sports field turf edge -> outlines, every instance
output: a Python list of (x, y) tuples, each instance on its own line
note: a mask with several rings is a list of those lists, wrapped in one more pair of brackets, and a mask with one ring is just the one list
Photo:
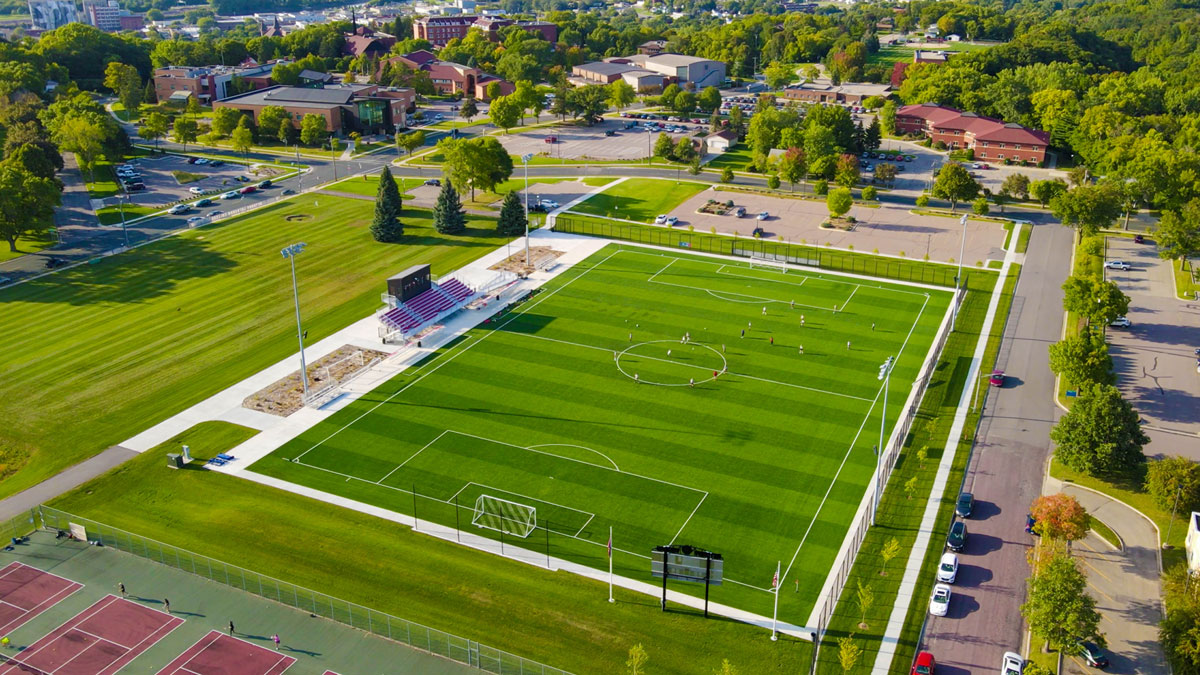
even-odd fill
[[(650, 393), (654, 388), (630, 389), (631, 381), (617, 375), (613, 366), (614, 350), (625, 347), (625, 328), (633, 324), (598, 325), (595, 310), (604, 305), (611, 314), (624, 315), (621, 298), (592, 278), (573, 292), (598, 306), (541, 305), (559, 291), (598, 268), (597, 258), (615, 255), (611, 246), (584, 263), (579, 274), (565, 276), (492, 329), (469, 334), (465, 346), (449, 351), (426, 372), (399, 377), (254, 465), (253, 470), (411, 515), (413, 483), (422, 497), (417, 511), (420, 518), (455, 525), (453, 494), (466, 481), (473, 456), (489, 455), (488, 484), (505, 489), (500, 479), (517, 459), (511, 457), (496, 465), (495, 452), (484, 452), (478, 442), (501, 438), (598, 449), (605, 458), (616, 458), (622, 469), (653, 476), (670, 476), (672, 482), (691, 483), (706, 493), (699, 498), (621, 489), (611, 482), (605, 487), (622, 492), (614, 504), (587, 487), (601, 478), (581, 478), (582, 470), (545, 469), (561, 481), (568, 480), (573, 504), (596, 519), (580, 541), (555, 536), (553, 554), (595, 566), (602, 564), (606, 523), (615, 523), (618, 569), (635, 579), (646, 576), (645, 559), (652, 545), (675, 541), (687, 525), (687, 542), (725, 552), (728, 585), (713, 594), (714, 600), (769, 614), (769, 580), (775, 561), (756, 554), (761, 548), (788, 551), (779, 557), (789, 568), (803, 541), (820, 558), (832, 558), (841, 542), (840, 524), (856, 509), (873, 464), (868, 421), (873, 417), (878, 428), (877, 402), (882, 390), (874, 375), (878, 363), (871, 362), (861, 383), (844, 379), (849, 370), (823, 363), (830, 356), (841, 362), (829, 339), (821, 340), (820, 331), (835, 331), (842, 338), (846, 329), (869, 332), (869, 325), (834, 324), (798, 305), (794, 314), (809, 311), (809, 326), (789, 335), (780, 324), (769, 329), (779, 344), (767, 345), (766, 335), (740, 342), (735, 326), (722, 326), (731, 335), (732, 357), (744, 362), (712, 387), (697, 381), (698, 389), (690, 393), (684, 372), (675, 374), (685, 386), (680, 390)], [(665, 339), (692, 324), (700, 342), (699, 322), (714, 325), (713, 311), (727, 312), (727, 303), (709, 298), (709, 304), (681, 300), (673, 288), (670, 295), (639, 300), (631, 315), (648, 323), (637, 333)], [(920, 365), (949, 296), (935, 293), (937, 309), (893, 321), (872, 336), (860, 335), (863, 350), (874, 351), (869, 341), (892, 333), (897, 345), (921, 325), (894, 376), (893, 393), (903, 392)], [(788, 442), (789, 447), (819, 447), (828, 442), (835, 448), (858, 449), (852, 453), (837, 449), (825, 460), (809, 455), (802, 470), (766, 449)], [(693, 394), (712, 390), (729, 419), (711, 409), (703, 419), (718, 434), (690, 428), (678, 419), (692, 420), (696, 412)], [(823, 573), (802, 578), (803, 592), (781, 603), (781, 613), (792, 612), (794, 622), (803, 623), (808, 611), (793, 603), (809, 603), (824, 578)], [(552, 361), (524, 361), (526, 331), (547, 331), (556, 336), (528, 335), (550, 341), (534, 349)], [(638, 515), (647, 509), (662, 516), (675, 512), (674, 524), (655, 535)], [(875, 292), (873, 284), (852, 303), (872, 303), (871, 292), (886, 294), (895, 308), (894, 289), (917, 296), (918, 307), (930, 301), (923, 294), (890, 286)], [(708, 484), (718, 475), (688, 466), (692, 460), (712, 463), (729, 486), (712, 494)], [(466, 490), (459, 521), (470, 522), (474, 494), (482, 490)], [(873, 412), (846, 413), (835, 405), (840, 395)], [(723, 261), (713, 262), (682, 256), (670, 258), (692, 264), (734, 267)], [(661, 267), (662, 254), (648, 251), (647, 275)], [(805, 357), (793, 357), (795, 336), (806, 334)], [(903, 403), (903, 395), (889, 399), (889, 421), (893, 421)], [(622, 272), (620, 292), (631, 297), (639, 291)], [(602, 341), (595, 352), (578, 353), (577, 341)], [(829, 275), (788, 275), (795, 280), (828, 283)], [(753, 342), (760, 343), (749, 363), (739, 350)], [(684, 305), (675, 313), (657, 309), (669, 299)], [(456, 467), (451, 477), (439, 478), (438, 462)], [(796, 522), (773, 523), (773, 519), (795, 514), (808, 512)], [(609, 418), (596, 410), (589, 399), (618, 412)], [(738, 284), (749, 274), (778, 274), (740, 267)], [(455, 431), (450, 455), (444, 452), (446, 430)], [(541, 535), (531, 536), (527, 547), (542, 551)], [(721, 388), (736, 390), (735, 399), (721, 398)], [(814, 388), (786, 382), (804, 376)], [(688, 313), (704, 318), (683, 324), (682, 314)], [(816, 430), (809, 434), (796, 430), (798, 421)], [(445, 413), (450, 408), (472, 411), (470, 415)], [(861, 321), (852, 306), (841, 313)], [(585, 516), (576, 516), (568, 531), (576, 529)], [(496, 382), (510, 382), (516, 389), (496, 388)], [(419, 388), (402, 398), (394, 399), (412, 385)], [(423, 378), (445, 367), (429, 384)], [(424, 416), (419, 422), (403, 418), (407, 415)], [(754, 478), (758, 469), (772, 475)], [(811, 485), (810, 490), (796, 490), (795, 485)], [(812, 521), (814, 504), (821, 518)], [(853, 282), (853, 291), (869, 287)], [(589, 330), (607, 331), (607, 339)], [(643, 508), (633, 508), (627, 502), (642, 503)], [(661, 363), (642, 362), (643, 369)], [(851, 393), (864, 393), (857, 403)], [(403, 467), (417, 455), (417, 464)], [(758, 316), (757, 305), (747, 315)], [(560, 509), (553, 517), (565, 520)], [(537, 379), (524, 374), (536, 370)], [(619, 514), (607, 521), (604, 514)], [(279, 462), (280, 457), (299, 461)], [(554, 395), (530, 393), (543, 390)], [(758, 598), (748, 596), (756, 588)], [(831, 508), (821, 511), (827, 500)]]

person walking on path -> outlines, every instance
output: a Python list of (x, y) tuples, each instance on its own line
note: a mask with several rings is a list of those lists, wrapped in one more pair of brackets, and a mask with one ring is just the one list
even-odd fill
[(123, 582), (122, 582), (118, 584), (119, 591), (122, 598), (123, 598), (127, 597), (126, 588)]
[(272, 637), (276, 650), (279, 651), (280, 649), (280, 643), (281, 641), (279, 636), (276, 632)]
[(232, 637), (235, 633), (235, 627), (234, 623), (231, 619), (228, 624), (228, 634)]
[(166, 613), (170, 614), (171, 612), (169, 599), (165, 598), (164, 598), (163, 602), (164, 608)]

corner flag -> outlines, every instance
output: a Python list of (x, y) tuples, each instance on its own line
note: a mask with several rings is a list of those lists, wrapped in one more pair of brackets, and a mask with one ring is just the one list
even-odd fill
[(613, 570), (612, 547), (612, 528), (610, 525), (610, 530), (607, 547), (609, 563), (609, 596), (608, 601), (611, 603), (615, 602), (613, 595)]
[(773, 641), (777, 640), (777, 631), (776, 629), (777, 623), (779, 588), (780, 577), (781, 561), (777, 561), (777, 569), (772, 580), (772, 587), (774, 590), (774, 606), (772, 623), (771, 640)]

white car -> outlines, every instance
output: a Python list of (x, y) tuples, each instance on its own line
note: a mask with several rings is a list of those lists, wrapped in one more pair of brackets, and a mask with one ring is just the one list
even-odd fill
[(668, 216), (665, 220), (665, 225), (674, 227), (678, 222), (678, 218), (674, 216)]
[(755, 218), (760, 221), (766, 221), (770, 216), (769, 212), (765, 211), (760, 213)]
[(205, 189), (198, 187), (189, 187), (189, 192), (196, 195), (201, 195), (205, 193)]
[(949, 604), (952, 592), (950, 586), (946, 584), (939, 583), (935, 585), (931, 597), (929, 607), (930, 613), (936, 616), (947, 616)]
[(956, 577), (959, 565), (958, 559), (956, 554), (951, 552), (946, 552), (942, 557), (938, 568), (937, 577), (938, 582), (952, 584), (956, 581)]
[(539, 203), (544, 209), (550, 210), (559, 208), (560, 204), (556, 201), (549, 199), (541, 199)]
[(184, 213), (191, 209), (190, 205), (186, 204), (178, 204), (167, 210), (169, 214), (176, 215)]
[(230, 200), (240, 198), (241, 195), (236, 191), (230, 191), (221, 195), (221, 200)]
[(1107, 269), (1112, 269), (1125, 271), (1131, 270), (1131, 266), (1126, 262), (1119, 260), (1114, 260), (1110, 261), (1106, 261), (1103, 266)]
[(193, 226), (207, 219), (202, 216), (192, 216), (187, 219), (186, 222), (189, 226)]
[(206, 165), (210, 163), (210, 160), (209, 160), (205, 158), (198, 158), (195, 163), (197, 165)]
[(667, 217), (665, 214), (661, 214), (655, 217), (654, 223), (660, 225), (665, 224)]
[(1003, 657), (1001, 671), (1001, 675), (1021, 675), (1024, 665), (1024, 661), (1017, 653), (1011, 652), (1006, 652)]
[(1115, 319), (1109, 325), (1116, 328), (1130, 328), (1132, 324), (1127, 317), (1122, 316)]

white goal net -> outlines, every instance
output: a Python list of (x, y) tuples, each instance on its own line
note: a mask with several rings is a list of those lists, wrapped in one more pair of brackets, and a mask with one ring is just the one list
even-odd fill
[(770, 269), (770, 270), (786, 274), (788, 271), (788, 266), (785, 261), (752, 256), (749, 262), (751, 268)]
[(535, 507), (530, 506), (494, 497), (486, 494), (478, 497), (475, 504), (472, 522), (476, 526), (494, 530), (524, 538), (534, 531), (537, 523)]

